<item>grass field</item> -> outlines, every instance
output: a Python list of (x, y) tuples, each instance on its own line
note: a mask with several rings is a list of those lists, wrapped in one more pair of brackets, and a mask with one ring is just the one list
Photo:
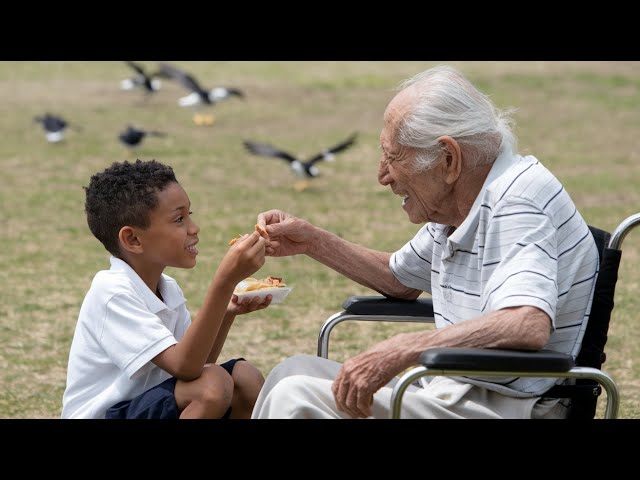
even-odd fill
[[(408, 222), (397, 197), (377, 183), (378, 141), (383, 111), (400, 81), (433, 65), (429, 62), (210, 62), (174, 61), (208, 86), (234, 86), (247, 92), (246, 101), (231, 99), (210, 109), (216, 119), (212, 126), (195, 126), (191, 111), (177, 106), (177, 98), (187, 93), (177, 85), (165, 82), (162, 89), (143, 104), (140, 93), (120, 91), (118, 82), (130, 74), (123, 62), (0, 62), (0, 157), (3, 179), (0, 200), (4, 216), (0, 265), (0, 418), (59, 418), (69, 348), (80, 305), (96, 270), (108, 268), (108, 254), (89, 232), (85, 219), (83, 187), (92, 175), (116, 161), (155, 158), (174, 167), (178, 179), (189, 193), (195, 218), (201, 227), (198, 264), (193, 270), (167, 269), (181, 284), (193, 316), (197, 313), (212, 275), (232, 236), (251, 230), (259, 212), (273, 207), (287, 210), (356, 242), (390, 252), (404, 244), (419, 227)], [(520, 153), (535, 155), (562, 180), (587, 222), (610, 231), (640, 207), (640, 62), (453, 62), (502, 108), (515, 107)], [(324, 320), (339, 309), (347, 295), (372, 293), (305, 257), (269, 259), (258, 274), (282, 276), (294, 289), (284, 303), (236, 320), (220, 359), (243, 355), (267, 373), (281, 360), (296, 353), (315, 354), (318, 329)], [(626, 238), (605, 367), (617, 380), (622, 394), (620, 418), (640, 418), (640, 362), (639, 281), (640, 231)], [(332, 162), (320, 165), (322, 174), (302, 193), (292, 188), (295, 179), (283, 161), (252, 156), (243, 149), (242, 139), (271, 142), (304, 157), (344, 139), (353, 132), (359, 132), (358, 144)], [(344, 325), (332, 335), (331, 357), (341, 361), (399, 330), (399, 326)], [(33, 117), (46, 112), (58, 113), (83, 129), (69, 132), (64, 144), (48, 144)], [(127, 151), (115, 138), (127, 124), (167, 132), (166, 138), (148, 138), (136, 152)], [(153, 69), (154, 62), (140, 62)]]

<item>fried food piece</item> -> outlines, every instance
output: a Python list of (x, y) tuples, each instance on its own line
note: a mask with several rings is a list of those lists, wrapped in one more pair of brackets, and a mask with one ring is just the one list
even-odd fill
[[(268, 243), (270, 239), (269, 240), (269, 236), (265, 230), (261, 228), (258, 224), (255, 224), (255, 229), (267, 242)], [(242, 234), (238, 234), (238, 235), (229, 241), (228, 243), (230, 246), (236, 243), (242, 236)]]
[(286, 284), (283, 282), (281, 277), (269, 276), (263, 279), (258, 279), (250, 277), (243, 280), (244, 288), (237, 290), (238, 293), (258, 290), (270, 288), (279, 288), (286, 287)]
[(230, 246), (236, 243), (242, 236), (243, 235), (239, 234), (237, 236), (231, 239), (228, 243)]
[(255, 230), (264, 238), (267, 240), (269, 240), (269, 236), (265, 230), (261, 228), (257, 223), (255, 226)]
[(266, 284), (269, 284), (274, 287), (283, 287), (287, 285), (282, 281), (284, 279), (281, 277), (268, 276), (262, 281)]

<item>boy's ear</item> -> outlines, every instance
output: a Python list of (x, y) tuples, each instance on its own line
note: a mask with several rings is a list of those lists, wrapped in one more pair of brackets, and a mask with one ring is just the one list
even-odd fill
[(137, 235), (136, 229), (129, 226), (125, 226), (120, 229), (119, 234), (119, 239), (123, 249), (130, 252), (135, 253), (142, 253), (143, 250), (142, 245)]

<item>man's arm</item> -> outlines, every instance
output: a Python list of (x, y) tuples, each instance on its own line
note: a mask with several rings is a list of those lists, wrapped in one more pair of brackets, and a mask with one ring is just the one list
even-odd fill
[(259, 214), (257, 220), (259, 226), (265, 225), (265, 230), (269, 237), (269, 243), (266, 248), (267, 255), (278, 257), (305, 254), (352, 280), (385, 295), (405, 299), (416, 299), (422, 291), (405, 287), (398, 281), (389, 268), (390, 253), (377, 251), (355, 244), (310, 223), (280, 210), (271, 210)]
[(399, 282), (389, 268), (390, 253), (373, 250), (348, 241), (328, 231), (312, 226), (314, 228), (313, 241), (310, 245), (307, 255), (356, 282), (364, 286), (372, 289), (384, 295), (411, 300), (415, 299), (423, 292), (419, 290), (408, 288)]
[(549, 338), (551, 330), (551, 320), (547, 314), (538, 308), (526, 306), (503, 309), (465, 322), (435, 330), (397, 335), (375, 345), (366, 351), (346, 361), (337, 376), (332, 388), (338, 408), (357, 418), (372, 415), (371, 409), (373, 394), (401, 372), (419, 363), (419, 356), (425, 349), (439, 347), (460, 347), (497, 348), (527, 350), (538, 350), (544, 347)]

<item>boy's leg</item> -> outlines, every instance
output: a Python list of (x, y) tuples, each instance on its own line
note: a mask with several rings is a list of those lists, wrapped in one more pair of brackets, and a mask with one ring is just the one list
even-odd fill
[(231, 405), (234, 387), (232, 378), (226, 370), (217, 364), (206, 364), (200, 377), (192, 381), (177, 381), (175, 389), (175, 397), (178, 408), (181, 412), (180, 419), (197, 418), (218, 419), (222, 417)]
[(129, 401), (120, 402), (108, 409), (105, 416), (106, 419), (178, 419), (179, 413), (174, 394), (176, 386), (176, 378), (172, 377), (157, 385), (148, 390)]
[(231, 375), (234, 382), (234, 389), (231, 407), (230, 418), (235, 419), (249, 419), (257, 398), (265, 380), (263, 375), (258, 369), (243, 358), (237, 358), (224, 363), (221, 366), (227, 370)]

